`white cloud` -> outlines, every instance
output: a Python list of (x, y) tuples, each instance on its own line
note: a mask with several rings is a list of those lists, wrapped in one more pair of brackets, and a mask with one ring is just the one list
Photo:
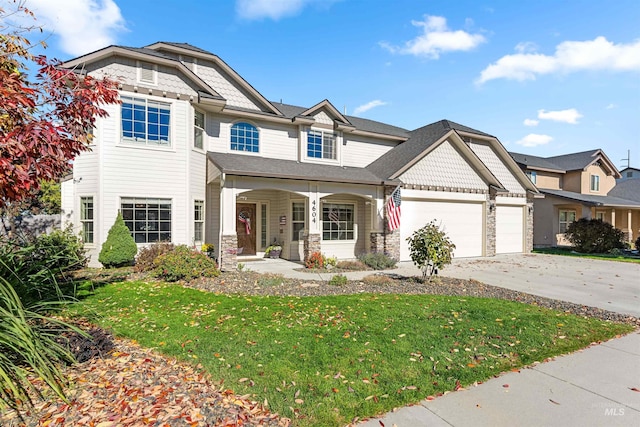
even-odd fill
[(26, 6), (35, 14), (37, 19), (36, 23), (43, 26), (44, 33), (51, 32), (59, 38), (60, 49), (69, 55), (78, 55), (85, 54), (115, 43), (119, 32), (126, 31), (124, 19), (119, 8), (113, 0), (28, 0)]
[(236, 12), (242, 18), (249, 20), (257, 20), (267, 18), (277, 21), (282, 18), (296, 15), (305, 7), (312, 4), (326, 7), (339, 0), (236, 0)]
[(570, 109), (555, 111), (545, 111), (544, 109), (538, 110), (538, 118), (544, 120), (549, 120), (558, 122), (562, 122), (572, 124), (577, 124), (579, 118), (584, 117), (576, 109), (572, 108)]
[(538, 125), (539, 123), (539, 121), (534, 119), (527, 119), (529, 118), (525, 119), (523, 123), (525, 126), (534, 127)]
[(485, 68), (476, 82), (481, 84), (490, 80), (502, 78), (521, 81), (528, 80), (535, 80), (537, 76), (552, 73), (568, 73), (587, 70), (634, 71), (640, 71), (640, 40), (625, 44), (615, 44), (601, 36), (589, 41), (566, 41), (559, 44), (556, 48), (554, 55), (550, 56), (531, 51), (533, 45), (527, 43), (518, 45), (515, 50), (519, 53), (504, 56), (494, 63)]
[(610, 110), (608, 109), (614, 109), (618, 107), (616, 106), (618, 105), (611, 103), (607, 105), (606, 108), (606, 109)]
[(551, 136), (540, 134), (530, 134), (519, 140), (515, 143), (527, 147), (534, 147), (547, 144), (553, 140)]
[(359, 106), (355, 108), (353, 114), (356, 115), (363, 113), (375, 107), (387, 105), (387, 102), (386, 102), (379, 100), (374, 100)]
[(461, 30), (452, 31), (448, 28), (446, 22), (446, 18), (439, 16), (433, 16), (425, 15), (423, 21), (412, 21), (412, 25), (418, 27), (422, 27), (423, 33), (415, 38), (406, 42), (402, 47), (392, 45), (386, 42), (381, 42), (380, 46), (388, 50), (392, 53), (407, 54), (434, 59), (438, 59), (441, 53), (455, 51), (467, 51), (476, 47), (487, 40), (480, 34), (474, 34)]

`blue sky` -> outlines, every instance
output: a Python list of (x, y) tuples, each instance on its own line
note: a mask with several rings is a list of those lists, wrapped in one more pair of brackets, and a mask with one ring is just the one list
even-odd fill
[(158, 41), (187, 42), (217, 54), (268, 99), (307, 107), (327, 98), (341, 111), (411, 129), (445, 118), (497, 136), (508, 150), (540, 156), (551, 156), (601, 147), (617, 167), (626, 166), (627, 150), (631, 150), (631, 166), (640, 167), (640, 4), (637, 0), (592, 1), (539, 1), (279, 0), (177, 1), (163, 0), (26, 0), (26, 4), (38, 17), (49, 46), (45, 54), (65, 60), (111, 44), (142, 46)]

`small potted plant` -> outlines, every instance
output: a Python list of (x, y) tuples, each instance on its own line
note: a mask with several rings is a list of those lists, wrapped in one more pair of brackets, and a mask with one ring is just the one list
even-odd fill
[(282, 250), (282, 246), (275, 241), (265, 249), (265, 256), (275, 259), (275, 258), (279, 258)]
[(205, 253), (206, 253), (207, 256), (212, 259), (215, 258), (215, 247), (213, 244), (205, 243), (204, 243), (201, 248), (201, 251)]

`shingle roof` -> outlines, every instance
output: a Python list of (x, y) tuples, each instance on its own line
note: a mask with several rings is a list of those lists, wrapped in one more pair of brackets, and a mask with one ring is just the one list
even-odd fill
[(352, 183), (380, 185), (385, 181), (365, 168), (335, 166), (322, 164), (302, 163), (296, 161), (268, 158), (239, 154), (209, 152), (208, 157), (220, 171), (226, 174), (291, 179), (299, 179), (315, 181)]
[[(409, 131), (405, 129), (384, 123), (358, 117), (346, 115), (346, 117), (357, 129), (370, 132), (394, 136), (405, 137), (405, 138), (409, 136)], [(309, 108), (290, 105), (272, 101), (272, 104), (288, 118), (292, 118), (298, 116)]]
[(545, 158), (540, 157), (526, 154), (523, 154), (511, 152), (509, 153), (512, 157), (518, 164), (533, 168), (538, 168), (556, 171), (564, 173), (566, 171), (557, 165), (552, 163)]
[(630, 200), (625, 198), (609, 196), (601, 196), (584, 194), (561, 190), (554, 190), (540, 189), (541, 193), (579, 202), (588, 205), (608, 207), (629, 207), (640, 208), (640, 201)]
[(636, 201), (640, 203), (640, 178), (634, 178), (618, 181), (612, 190), (608, 194), (609, 196)]
[(172, 42), (160, 41), (156, 43), (160, 43), (177, 47), (190, 50), (197, 52), (214, 56), (216, 56), (216, 55), (208, 51), (195, 46), (188, 43)]
[(426, 149), (451, 130), (477, 134), (483, 136), (492, 137), (491, 135), (448, 120), (442, 120), (409, 132), (409, 139), (388, 152), (367, 166), (367, 169), (380, 176), (389, 177), (399, 170), (422, 153)]
[(550, 157), (547, 158), (548, 161), (567, 171), (583, 169), (593, 162), (596, 156), (603, 152), (599, 149), (590, 150), (582, 152)]

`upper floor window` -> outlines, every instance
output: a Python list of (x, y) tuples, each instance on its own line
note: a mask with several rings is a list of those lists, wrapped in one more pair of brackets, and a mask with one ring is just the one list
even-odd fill
[(527, 171), (526, 173), (532, 183), (535, 184), (537, 183), (537, 172), (535, 171)]
[(600, 185), (600, 177), (597, 175), (591, 175), (590, 178), (590, 191), (596, 192), (599, 191)]
[(628, 171), (626, 174), (626, 177), (629, 178), (633, 177), (633, 173), (632, 171)]
[(122, 102), (121, 115), (123, 141), (151, 145), (170, 146), (170, 104), (139, 98), (123, 96), (121, 98)]
[(231, 149), (236, 151), (259, 152), (259, 133), (256, 127), (248, 123), (242, 122), (234, 124), (231, 128)]
[(336, 134), (332, 132), (321, 131), (317, 130), (309, 130), (307, 136), (307, 157), (312, 158), (327, 159), (336, 160)]
[(199, 149), (203, 149), (203, 144), (205, 121), (205, 114), (197, 110), (194, 110), (194, 147)]

